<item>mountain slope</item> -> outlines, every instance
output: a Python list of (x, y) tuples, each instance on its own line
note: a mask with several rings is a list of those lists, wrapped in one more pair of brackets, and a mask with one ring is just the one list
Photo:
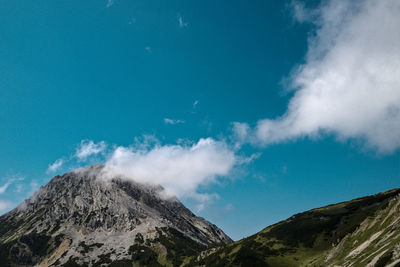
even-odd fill
[(100, 179), (103, 166), (93, 166), (54, 177), (49, 183), (15, 209), (0, 217), (0, 266), (31, 266), (36, 264), (40, 266), (61, 265), (69, 266), (84, 265), (97, 266), (114, 263), (119, 266), (132, 266), (132, 261), (139, 265), (180, 265), (187, 256), (193, 255), (208, 247), (231, 242), (230, 238), (214, 225), (201, 218), (196, 216), (176, 199), (163, 196), (161, 187), (139, 184), (117, 178), (110, 180)]
[(116, 177), (111, 180), (101, 179), (103, 166), (93, 166), (54, 177), (48, 184), (14, 210), (0, 217), (0, 266), (200, 266), (360, 266), (400, 266), (400, 189), (396, 189), (374, 195), (315, 209), (294, 215), (286, 220), (270, 226), (254, 235), (234, 243), (220, 229), (189, 211), (175, 198), (164, 197), (162, 187), (133, 183)]
[(234, 243), (204, 252), (200, 255), (197, 263), (209, 266), (400, 266), (400, 189), (395, 189), (386, 192), (312, 210), (295, 215), (286, 220), (268, 227), (254, 235)]

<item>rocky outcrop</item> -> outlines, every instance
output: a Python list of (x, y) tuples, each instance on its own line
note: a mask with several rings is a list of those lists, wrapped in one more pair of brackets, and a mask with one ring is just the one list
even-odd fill
[[(159, 251), (163, 251), (165, 263), (172, 260), (183, 261), (181, 255), (176, 259), (170, 255), (166, 244), (171, 240), (182, 242), (193, 248), (193, 253), (212, 245), (228, 243), (232, 240), (217, 227), (200, 217), (196, 216), (181, 203), (177, 198), (165, 196), (162, 186), (140, 184), (117, 177), (110, 179), (101, 179), (103, 166), (92, 166), (55, 177), (45, 186), (40, 188), (30, 199), (26, 200), (15, 209), (0, 217), (0, 263), (24, 265), (33, 265), (48, 266), (52, 264), (61, 265), (69, 263), (92, 265), (104, 263), (132, 261), (135, 246), (144, 246), (157, 254), (157, 263)], [(136, 259), (140, 262), (141, 258)], [(141, 248), (139, 252), (145, 249)]]

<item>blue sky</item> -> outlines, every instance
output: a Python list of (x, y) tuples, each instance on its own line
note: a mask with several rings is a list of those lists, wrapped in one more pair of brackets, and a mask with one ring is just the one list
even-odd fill
[[(80, 166), (105, 162), (136, 177), (136, 168), (145, 168), (155, 159), (161, 172), (166, 165), (173, 167), (168, 181), (161, 180), (192, 210), (216, 224), (234, 239), (242, 238), (291, 215), (308, 209), (398, 187), (400, 175), (400, 126), (399, 35), (392, 25), (399, 25), (395, 14), (399, 7), (396, 1), (386, 0), (379, 4), (368, 1), (314, 1), (306, 5), (299, 1), (190, 1), (116, 0), (112, 1), (46, 1), (0, 1), (0, 213), (11, 209), (54, 176)], [(207, 171), (192, 171), (202, 165)], [(178, 178), (175, 172), (186, 173), (185, 177)], [(131, 169), (131, 161), (142, 163)], [(146, 177), (158, 181), (150, 171)], [(49, 168), (57, 159), (59, 164)]]

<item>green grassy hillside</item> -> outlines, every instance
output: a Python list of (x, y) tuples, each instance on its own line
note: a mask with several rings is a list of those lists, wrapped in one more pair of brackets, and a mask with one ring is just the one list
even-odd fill
[[(297, 214), (283, 221), (268, 227), (254, 235), (236, 242), (223, 246), (217, 246), (211, 249), (194, 241), (175, 229), (169, 228), (157, 228), (157, 237), (152, 240), (146, 239), (140, 234), (136, 235), (129, 250), (129, 258), (121, 260), (115, 260), (108, 254), (100, 255), (100, 261), (92, 262), (94, 267), (103, 264), (111, 266), (238, 266), (246, 267), (257, 266), (286, 266), (348, 266), (357, 267), (374, 266), (378, 267), (383, 266), (400, 267), (400, 189), (394, 189), (386, 192), (324, 207)], [(44, 235), (33, 232), (23, 235), (11, 230), (18, 226), (25, 230), (35, 218), (27, 217), (18, 222), (14, 216), (12, 221), (2, 221), (6, 217), (0, 217), (0, 266), (31, 266), (45, 255), (52, 254), (61, 244), (63, 236), (56, 236)], [(88, 255), (92, 252), (94, 246), (81, 242), (78, 249), (83, 256)], [(63, 266), (79, 266), (77, 258), (71, 257)], [(95, 246), (104, 246), (96, 243)], [(58, 261), (54, 265), (59, 266)]]
[(400, 259), (400, 214), (399, 206), (400, 202), (400, 189), (395, 189), (386, 192), (320, 208), (297, 214), (284, 221), (268, 227), (254, 235), (234, 243), (204, 253), (199, 258), (197, 263), (201, 265), (212, 266), (337, 266), (384, 266), (392, 262), (394, 267)]

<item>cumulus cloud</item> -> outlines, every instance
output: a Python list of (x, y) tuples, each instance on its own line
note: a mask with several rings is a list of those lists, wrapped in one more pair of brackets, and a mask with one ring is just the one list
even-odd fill
[(185, 121), (183, 120), (177, 120), (168, 118), (164, 118), (164, 122), (165, 124), (169, 124), (172, 125), (185, 123)]
[[(296, 16), (299, 21), (311, 20), (315, 27), (315, 33), (310, 37), (305, 63), (297, 67), (291, 75), (291, 87), (296, 90), (288, 106), (287, 112), (277, 119), (265, 119), (259, 121), (254, 132), (246, 138), (264, 144), (278, 143), (303, 137), (316, 137), (326, 134), (333, 134), (342, 140), (350, 139), (360, 141), (368, 148), (383, 153), (391, 153), (400, 147), (400, 15), (400, 0), (366, 0), (360, 1), (332, 0), (323, 2), (316, 10), (306, 12), (297, 6)], [(245, 128), (243, 125), (235, 130), (239, 133)]]
[(63, 165), (64, 164), (64, 160), (62, 159), (57, 159), (56, 161), (48, 166), (47, 172), (50, 173), (55, 172), (60, 169)]
[(91, 140), (82, 140), (76, 151), (75, 155), (79, 160), (84, 161), (89, 157), (103, 152), (106, 148), (106, 144), (104, 141), (98, 142), (100, 143), (95, 143)]
[(175, 145), (157, 145), (137, 148), (137, 146), (127, 147), (117, 147), (106, 162), (104, 170), (106, 177), (122, 176), (140, 183), (158, 184), (163, 186), (168, 194), (180, 197), (187, 197), (196, 199), (200, 203), (198, 209), (204, 208), (204, 204), (215, 198), (214, 194), (202, 194), (197, 191), (202, 186), (216, 182), (218, 177), (227, 176), (238, 162), (238, 158), (225, 142), (221, 141), (217, 141), (211, 138), (201, 139), (196, 143)]
[[(118, 177), (144, 184), (161, 185), (165, 190), (160, 194), (165, 197), (170, 197), (174, 196), (194, 200), (198, 211), (203, 209), (218, 199), (218, 194), (208, 192), (208, 186), (217, 183), (222, 179), (233, 178), (240, 172), (242, 167), (257, 158), (260, 154), (253, 154), (248, 157), (238, 154), (238, 149), (226, 141), (209, 138), (203, 138), (196, 142), (185, 139), (178, 139), (176, 144), (163, 144), (154, 135), (144, 135), (140, 138), (134, 138), (133, 144), (129, 146), (108, 145), (104, 142), (95, 143), (90, 140), (82, 140), (74, 155), (63, 161), (64, 165), (69, 162), (69, 168), (75, 168), (90, 156), (100, 154), (96, 159), (104, 164), (100, 177), (106, 179), (112, 179)], [(39, 186), (34, 180), (31, 184), (32, 194)], [(54, 169), (62, 163), (56, 162), (49, 166), (55, 165)], [(113, 149), (105, 149), (109, 146)]]

